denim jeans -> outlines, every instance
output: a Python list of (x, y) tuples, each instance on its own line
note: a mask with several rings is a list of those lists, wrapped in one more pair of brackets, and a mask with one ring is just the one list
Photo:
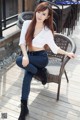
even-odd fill
[(17, 57), (16, 62), (17, 65), (25, 70), (24, 79), (23, 77), (22, 91), (21, 100), (27, 100), (29, 95), (30, 90), (30, 86), (33, 75), (35, 75), (37, 73), (38, 69), (42, 69), (42, 68), (46, 67), (46, 66), (48, 63), (48, 58), (47, 54), (43, 49), (42, 51), (38, 51), (30, 52), (29, 51), (27, 52), (29, 60), (29, 64), (25, 67), (22, 66), (22, 56)]

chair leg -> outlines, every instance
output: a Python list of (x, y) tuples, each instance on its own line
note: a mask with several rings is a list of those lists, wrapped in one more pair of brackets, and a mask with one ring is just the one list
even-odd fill
[(61, 79), (59, 83), (58, 82), (58, 87), (57, 96), (57, 100), (59, 100), (60, 91)]
[(66, 77), (67, 81), (68, 84), (69, 80), (65, 69), (64, 72), (64, 73)]
[[(60, 80), (58, 84), (58, 88), (57, 95), (57, 100), (59, 100), (60, 91), (61, 79), (62, 78), (59, 78)], [(67, 81), (68, 84), (69, 80), (65, 69), (64, 71)]]

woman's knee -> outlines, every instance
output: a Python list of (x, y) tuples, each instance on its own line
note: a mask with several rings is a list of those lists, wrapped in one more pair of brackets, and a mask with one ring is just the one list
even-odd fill
[(23, 65), (22, 64), (22, 56), (18, 56), (16, 60), (16, 64), (19, 66)]

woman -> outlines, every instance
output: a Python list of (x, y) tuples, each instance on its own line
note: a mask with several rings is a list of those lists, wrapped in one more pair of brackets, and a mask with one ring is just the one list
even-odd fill
[[(43, 86), (47, 81), (46, 72), (46, 68), (45, 68), (48, 63), (48, 57), (44, 46), (47, 44), (49, 46), (53, 53), (57, 54), (57, 53), (66, 55), (72, 58), (76, 56), (72, 53), (67, 52), (63, 50), (56, 45), (54, 41), (53, 32), (54, 34), (53, 24), (52, 19), (53, 21), (53, 12), (51, 6), (48, 2), (42, 2), (36, 7), (32, 21), (30, 20), (25, 21), (22, 28), (20, 39), (19, 45), (20, 45), (22, 52), (22, 56), (18, 57), (16, 61), (17, 65), (22, 68), (25, 69), (25, 73), (23, 81), (22, 89), (21, 104), (21, 110), (20, 115), (18, 120), (25, 120), (26, 115), (28, 115), (29, 111), (27, 106), (28, 98), (30, 90), (30, 85), (33, 75), (37, 74), (37, 75), (41, 78)], [(26, 50), (26, 44), (28, 48)]]

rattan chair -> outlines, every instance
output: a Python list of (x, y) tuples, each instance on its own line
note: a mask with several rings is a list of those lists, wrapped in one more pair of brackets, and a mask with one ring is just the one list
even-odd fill
[[(70, 59), (69, 57), (59, 54), (56, 55), (51, 52), (51, 50), (47, 50), (47, 51), (49, 58), (49, 63), (47, 67), (49, 72), (48, 75), (48, 82), (54, 82), (58, 84), (57, 96), (57, 100), (59, 100), (60, 89), (61, 81), (63, 73), (64, 73), (67, 81), (68, 83), (69, 81), (65, 68), (65, 67), (67, 63)], [(71, 39), (68, 37), (64, 35), (57, 33), (56, 33), (54, 37), (55, 43), (61, 48), (66, 51), (73, 52), (74, 54), (76, 50), (76, 46), (72, 39)]]
[[(69, 82), (65, 68), (65, 66), (70, 59), (69, 57), (59, 54), (56, 54), (58, 55), (52, 53), (52, 52), (49, 48), (47, 49), (46, 50), (48, 55), (49, 61), (48, 65), (47, 66), (48, 73), (47, 74), (48, 81), (46, 82), (50, 83), (53, 82), (58, 84), (57, 96), (57, 100), (59, 100), (60, 89), (61, 81), (61, 80), (63, 73), (65, 74), (67, 81), (68, 82)], [(55, 33), (54, 36), (55, 43), (61, 48), (67, 51), (69, 51), (75, 53), (76, 49), (76, 46), (72, 39), (71, 39), (68, 37), (64, 35), (57, 33)], [(28, 17), (26, 14), (26, 18), (25, 16), (24, 18), (25, 14), (22, 14), (22, 18), (19, 17), (18, 24), (17, 24), (20, 29), (21, 29), (22, 23), (23, 21), (27, 19), (31, 19), (31, 18), (28, 14)], [(38, 80), (40, 79), (36, 76), (33, 76)]]
[[(48, 80), (47, 83), (49, 83), (53, 82), (58, 84), (57, 95), (57, 100), (59, 100), (60, 90), (61, 81), (63, 73), (64, 73), (68, 84), (69, 81), (66, 70), (65, 71), (65, 67), (67, 63), (70, 59), (69, 57), (59, 54), (56, 55), (55, 53), (54, 55), (50, 49), (48, 49), (46, 50), (48, 54), (49, 62), (46, 68), (47, 68), (48, 72), (47, 71), (47, 76)], [(76, 50), (76, 46), (73, 40), (66, 36), (62, 34), (56, 33), (55, 32), (54, 39), (56, 44), (61, 48), (66, 51), (73, 52), (74, 54)], [(40, 80), (36, 75), (35, 78), (35, 79)]]

